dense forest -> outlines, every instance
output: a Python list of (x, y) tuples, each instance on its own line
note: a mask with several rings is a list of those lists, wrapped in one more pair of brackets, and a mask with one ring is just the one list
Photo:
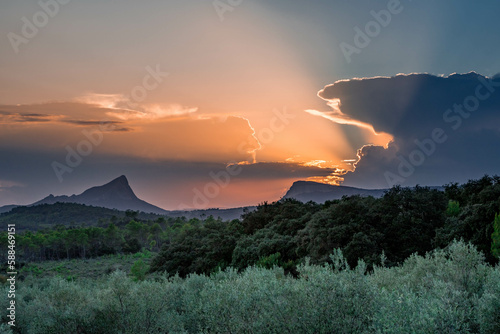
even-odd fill
[[(105, 215), (87, 224), (68, 223), (16, 234), (16, 250), (20, 272), (31, 263), (84, 261), (101, 258), (119, 262), (122, 255), (144, 252), (153, 257), (149, 266), (141, 259), (135, 262), (129, 274), (118, 270), (99, 277), (76, 279), (73, 275), (30, 279), (19, 282), (19, 324), (14, 333), (179, 333), (220, 332), (229, 333), (294, 332), (327, 333), (500, 333), (500, 275), (498, 261), (500, 254), (500, 177), (487, 176), (461, 184), (445, 185), (444, 191), (419, 186), (412, 188), (393, 187), (381, 198), (353, 196), (320, 204), (289, 199), (271, 203), (262, 203), (254, 210), (246, 212), (240, 220), (170, 218), (128, 211), (120, 215)], [(1, 232), (0, 245), (5, 250), (8, 244), (7, 232)], [(0, 333), (10, 333), (6, 326), (0, 326)], [(17, 210), (18, 219), (27, 219)]]
[(353, 267), (360, 258), (371, 268), (375, 264), (380, 264), (380, 254), (384, 254), (386, 265), (391, 266), (401, 263), (413, 253), (422, 255), (431, 250), (445, 247), (454, 240), (469, 241), (485, 254), (487, 263), (493, 264), (497, 261), (496, 256), (500, 243), (497, 236), (496, 243), (492, 244), (495, 217), (500, 210), (500, 177), (485, 177), (462, 185), (452, 184), (446, 186), (444, 191), (422, 187), (408, 188), (394, 187), (381, 198), (352, 196), (320, 205), (312, 202), (304, 203), (293, 200), (285, 200), (270, 204), (264, 202), (256, 210), (245, 214), (242, 221), (223, 222), (211, 220), (178, 233), (163, 248), (159, 255), (153, 262), (152, 271), (165, 271), (171, 274), (179, 273), (183, 277), (190, 273), (209, 273), (229, 266), (239, 269), (256, 264), (264, 264), (268, 267), (278, 265), (293, 273), (295, 267), (307, 258), (316, 265), (328, 262), (331, 251), (337, 248), (341, 249), (349, 264)]
[[(192, 226), (202, 224), (198, 219), (187, 220), (183, 218), (168, 218), (160, 217), (154, 220), (148, 220), (140, 219), (139, 213), (134, 211), (127, 211), (123, 217), (119, 218), (113, 216), (109, 219), (99, 219), (95, 226), (71, 225), (67, 226), (58, 224), (51, 228), (34, 231), (24, 231), (16, 235), (16, 247), (22, 262), (84, 258), (93, 258), (105, 255), (135, 253), (145, 249), (156, 252), (177, 233)], [(0, 245), (6, 248), (8, 240), (7, 232), (2, 232), (0, 236)]]

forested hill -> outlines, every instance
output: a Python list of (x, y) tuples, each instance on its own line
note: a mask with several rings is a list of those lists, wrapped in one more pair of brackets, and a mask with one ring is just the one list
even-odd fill
[(58, 203), (51, 204), (43, 204), (32, 206), (21, 206), (15, 207), (8, 212), (0, 213), (0, 226), (6, 226), (6, 224), (15, 224), (18, 230), (38, 230), (46, 228), (51, 228), (57, 225), (63, 225), (67, 227), (83, 226), (92, 226), (105, 225), (111, 222), (115, 223), (125, 217), (129, 214), (141, 220), (155, 220), (161, 217), (170, 218), (203, 219), (207, 218), (211, 216), (223, 220), (227, 220), (238, 219), (246, 212), (255, 210), (256, 206), (227, 209), (212, 209), (185, 211), (166, 211), (166, 214), (162, 215), (129, 210), (125, 211), (74, 203)]
[[(22, 206), (14, 208), (9, 212), (0, 214), (0, 226), (5, 226), (8, 224), (15, 224), (17, 230), (38, 230), (53, 227), (57, 225), (72, 226), (86, 225), (87, 226), (96, 226), (101, 221), (109, 222), (126, 216), (127, 212), (118, 210), (73, 203), (56, 203), (54, 204), (44, 204), (33, 206)], [(159, 215), (152, 214), (138, 213), (138, 217), (142, 219), (158, 219)]]

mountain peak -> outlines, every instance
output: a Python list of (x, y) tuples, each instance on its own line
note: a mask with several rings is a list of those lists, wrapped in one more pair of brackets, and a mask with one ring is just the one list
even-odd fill
[(110, 183), (114, 183), (114, 182), (126, 184), (128, 185), (128, 180), (126, 176), (124, 175), (122, 175), (118, 177), (111, 181)]
[(129, 191), (133, 193), (132, 189), (130, 187), (129, 182), (126, 176), (124, 175), (122, 175), (118, 177), (100, 187), (120, 187), (124, 190), (125, 190)]
[(150, 212), (162, 214), (165, 213), (165, 210), (150, 204), (138, 198), (130, 186), (127, 178), (124, 174), (105, 184), (89, 188), (79, 195), (65, 196), (49, 196), (42, 200), (31, 205), (46, 204), (52, 204), (57, 202), (74, 203), (103, 207), (121, 210), (127, 210), (127, 209), (146, 212)]
[(126, 176), (122, 175), (121, 176), (101, 186), (96, 186), (89, 189), (84, 192), (78, 196), (86, 200), (98, 201), (103, 200), (134, 200), (138, 199), (130, 186)]

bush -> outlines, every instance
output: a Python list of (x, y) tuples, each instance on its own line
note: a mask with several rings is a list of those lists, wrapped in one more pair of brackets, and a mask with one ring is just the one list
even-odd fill
[(132, 276), (135, 281), (140, 281), (144, 280), (149, 269), (148, 265), (141, 259), (140, 259), (136, 261), (135, 261), (131, 268), (131, 272)]
[(11, 334), (13, 333), (11, 329), (11, 326), (10, 326), (6, 324), (0, 324), (0, 334)]
[(17, 333), (264, 333), (500, 333), (500, 269), (485, 264), (484, 255), (465, 242), (455, 242), (443, 250), (437, 250), (424, 256), (413, 255), (400, 266), (389, 268), (375, 266), (372, 272), (367, 272), (367, 265), (361, 260), (355, 268), (351, 268), (339, 248), (330, 256), (330, 264), (312, 265), (307, 261), (298, 267), (297, 278), (286, 275), (283, 268), (275, 266), (269, 269), (258, 266), (249, 267), (241, 272), (230, 268), (207, 275), (195, 273), (184, 278), (161, 276), (149, 279), (135, 281), (121, 271), (116, 271), (100, 280), (66, 281), (59, 277), (37, 281), (31, 286), (26, 281), (19, 285), (17, 297), (18, 305)]
[(484, 283), (484, 293), (477, 301), (475, 310), (477, 319), (480, 326), (480, 333), (500, 333), (500, 268), (497, 267), (489, 273)]

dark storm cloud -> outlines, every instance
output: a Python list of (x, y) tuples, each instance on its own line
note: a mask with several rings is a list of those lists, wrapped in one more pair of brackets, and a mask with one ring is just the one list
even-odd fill
[(356, 170), (345, 176), (345, 185), (377, 187), (386, 187), (396, 184), (412, 185), (417, 184), (440, 184), (453, 181), (462, 181), (488, 173), (491, 174), (500, 173), (500, 156), (497, 151), (500, 140), (500, 81), (498, 77), (488, 78), (472, 72), (465, 74), (456, 74), (445, 77), (423, 74), (400, 75), (388, 78), (369, 78), (340, 81), (332, 85), (326, 86), (318, 95), (326, 100), (340, 99), (340, 110), (347, 116), (373, 125), (374, 129), (392, 134), (394, 138), (387, 148), (376, 146), (365, 146), (359, 152), (360, 159), (356, 165)]
[(307, 166), (297, 163), (261, 162), (263, 163), (258, 163), (246, 165), (242, 165), (242, 172), (239, 176), (243, 179), (277, 179), (284, 178), (282, 179), (295, 178), (305, 178), (321, 176), (325, 177), (333, 174), (337, 174), (341, 171), (333, 168), (323, 168), (312, 166)]

